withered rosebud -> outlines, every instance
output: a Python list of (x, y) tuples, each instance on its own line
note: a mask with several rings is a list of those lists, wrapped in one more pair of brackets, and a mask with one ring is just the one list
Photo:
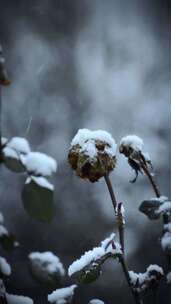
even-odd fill
[(3, 56), (1, 44), (0, 47), (0, 85), (5, 85), (5, 86), (10, 84), (11, 83), (8, 77), (7, 72), (5, 68), (5, 60)]
[(145, 153), (142, 151), (143, 147), (143, 140), (137, 136), (135, 135), (129, 135), (127, 136), (122, 138), (119, 145), (119, 151), (120, 153), (126, 155), (124, 156), (128, 158), (128, 162), (129, 164), (135, 172), (136, 176), (135, 177), (131, 182), (135, 182), (138, 176), (138, 172), (144, 173), (142, 172), (144, 171), (143, 167), (148, 167), (148, 165), (152, 166), (151, 165), (150, 157), (149, 157), (148, 153)]
[(120, 153), (124, 154), (127, 157), (129, 157), (133, 154), (131, 153), (135, 153), (135, 154), (142, 151), (143, 143), (142, 139), (135, 135), (129, 135), (127, 136), (122, 138), (120, 142), (119, 149)]
[(84, 179), (87, 179), (92, 182), (96, 182), (97, 181), (106, 174), (107, 174), (114, 169), (116, 162), (116, 145), (115, 141), (110, 134), (105, 131), (99, 130), (95, 131), (91, 131), (87, 129), (80, 129), (72, 140), (71, 145), (68, 156), (68, 160), (71, 166), (78, 176)]

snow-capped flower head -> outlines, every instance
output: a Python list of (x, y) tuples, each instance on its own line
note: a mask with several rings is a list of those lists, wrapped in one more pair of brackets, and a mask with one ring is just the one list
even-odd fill
[(99, 130), (95, 131), (91, 131), (87, 129), (80, 129), (72, 140), (71, 145), (69, 152), (68, 159), (71, 166), (76, 172), (79, 177), (90, 180), (92, 183), (97, 181), (106, 174), (107, 174), (114, 169), (116, 161), (116, 145), (115, 141), (109, 133), (105, 131)]
[(135, 182), (138, 176), (138, 172), (144, 173), (144, 167), (148, 168), (148, 165), (152, 166), (151, 165), (151, 161), (148, 153), (144, 153), (143, 150), (143, 140), (139, 137), (135, 135), (129, 135), (122, 138), (119, 145), (119, 151), (122, 155), (123, 154), (128, 158), (128, 162), (129, 164), (135, 172), (136, 173), (136, 177), (130, 182)]
[(123, 137), (120, 142), (119, 149), (120, 153), (124, 154), (127, 158), (128, 157), (134, 152), (132, 151), (140, 152), (142, 151), (143, 145), (143, 140), (137, 136), (135, 135), (130, 135)]

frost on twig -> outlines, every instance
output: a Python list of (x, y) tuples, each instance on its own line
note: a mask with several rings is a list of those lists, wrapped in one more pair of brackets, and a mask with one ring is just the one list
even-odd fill
[(151, 289), (157, 288), (160, 281), (164, 275), (163, 270), (162, 268), (157, 265), (150, 265), (147, 269), (145, 273), (136, 273), (132, 271), (129, 271), (130, 280), (133, 287), (136, 291), (141, 292)]
[(68, 272), (69, 276), (74, 276), (78, 282), (83, 283), (90, 283), (94, 281), (100, 276), (101, 272), (101, 266), (105, 261), (107, 259), (110, 257), (116, 258), (123, 253), (122, 252), (119, 243), (115, 242), (114, 240), (115, 234), (110, 234), (112, 235), (108, 238), (101, 242), (100, 246), (93, 248), (93, 249), (86, 252), (81, 257), (81, 258), (73, 262), (69, 267)]
[(125, 155), (128, 159), (128, 162), (131, 167), (135, 172), (135, 178), (130, 182), (134, 183), (136, 181), (139, 172), (141, 173), (145, 172), (144, 171), (143, 167), (148, 168), (149, 164), (151, 167), (151, 161), (149, 156), (148, 153), (143, 152), (143, 140), (139, 137), (135, 135), (129, 135), (122, 138), (119, 145), (119, 149), (120, 153)]
[(87, 129), (80, 129), (72, 140), (68, 156), (68, 160), (73, 170), (75, 170), (77, 175), (83, 179), (87, 179), (92, 182), (96, 182), (97, 181), (106, 174), (107, 174), (114, 169), (116, 161), (116, 145), (115, 141), (109, 133), (105, 131), (99, 130), (95, 131), (91, 131)]
[(74, 295), (74, 292), (77, 287), (77, 285), (71, 285), (71, 286), (63, 288), (58, 289), (54, 291), (50, 294), (48, 296), (48, 300), (50, 303), (57, 304), (67, 304), (71, 303), (72, 299)]
[(61, 280), (65, 274), (65, 270), (59, 258), (51, 252), (33, 252), (29, 254), (29, 256), (31, 272), (36, 279), (42, 283), (48, 286), (55, 287), (57, 287)]

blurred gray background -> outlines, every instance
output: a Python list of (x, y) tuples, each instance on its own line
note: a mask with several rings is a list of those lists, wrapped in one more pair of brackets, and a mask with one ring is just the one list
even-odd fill
[[(33, 280), (28, 272), (27, 256), (30, 251), (37, 251), (51, 250), (59, 256), (66, 267), (86, 250), (95, 246), (115, 229), (115, 222), (110, 198), (103, 180), (93, 184), (79, 180), (71, 170), (67, 162), (67, 154), (71, 139), (79, 128), (104, 129), (110, 132), (118, 143), (123, 135), (136, 134), (143, 138), (145, 145), (144, 150), (150, 153), (162, 193), (170, 197), (170, 163), (171, 159), (170, 146), (171, 85), (170, 81), (171, 71), (171, 18), (170, 1), (136, 0), (123, 1), (53, 0), (1, 0), (0, 5), (0, 40), (3, 46), (7, 67), (12, 83), (11, 87), (3, 89), (3, 97), (2, 134), (7, 137), (24, 136), (28, 139), (33, 149), (53, 156), (58, 162), (58, 171), (54, 179), (55, 191), (56, 217), (51, 224), (43, 224), (35, 221), (26, 214), (21, 203), (20, 192), (25, 179), (24, 175), (16, 175), (1, 167), (0, 197), (1, 209), (5, 216), (7, 227), (15, 233), (21, 245), (21, 248), (6, 256), (12, 265), (13, 273), (7, 285), (10, 292), (28, 295), (36, 299), (46, 294), (46, 290)], [(138, 212), (138, 207), (143, 199), (154, 196), (146, 178), (141, 175), (134, 186), (128, 182), (134, 176), (124, 158), (119, 157), (116, 169), (111, 176), (118, 200), (124, 202), (126, 213), (126, 248), (129, 267), (134, 271), (143, 272), (149, 264), (157, 263), (165, 267), (165, 262), (160, 248), (161, 222), (151, 222)], [(132, 299), (119, 265), (112, 262), (106, 262), (103, 274), (98, 281), (90, 286), (83, 287), (76, 292), (75, 303), (86, 303), (93, 297), (100, 298), (108, 303), (132, 303)], [(161, 286), (159, 293), (160, 303), (170, 303), (169, 288)], [(152, 303), (150, 294), (146, 299), (146, 303)], [(30, 120), (32, 122), (28, 133), (26, 130)], [(69, 285), (72, 281), (66, 278), (65, 283)]]

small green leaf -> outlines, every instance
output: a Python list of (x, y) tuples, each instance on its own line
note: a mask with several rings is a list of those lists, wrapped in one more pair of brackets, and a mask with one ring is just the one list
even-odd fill
[(101, 266), (97, 263), (94, 262), (94, 263), (87, 266), (83, 269), (74, 275), (76, 279), (78, 282), (79, 283), (85, 284), (89, 284), (97, 280), (101, 274)]
[(158, 219), (160, 218), (160, 214), (156, 212), (162, 204), (162, 203), (164, 203), (159, 200), (155, 199), (150, 199), (152, 200), (146, 200), (142, 202), (139, 208), (140, 212), (144, 213), (149, 219), (154, 220)]
[(14, 172), (19, 173), (26, 171), (26, 169), (22, 162), (20, 158), (20, 155), (13, 149), (9, 147), (5, 147), (3, 150), (3, 161), (6, 167), (10, 170)]
[(52, 273), (48, 273), (45, 269), (42, 268), (37, 264), (30, 263), (30, 270), (33, 277), (35, 279), (40, 283), (49, 288), (56, 288), (60, 287), (61, 282), (61, 278), (62, 279), (60, 274), (59, 271), (56, 271)]
[(24, 186), (22, 193), (22, 198), (25, 210), (29, 213), (29, 215), (38, 220), (46, 222), (50, 222), (52, 219), (54, 215), (54, 211), (53, 194), (53, 190), (46, 188), (41, 186), (31, 179), (30, 182), (26, 183)]

